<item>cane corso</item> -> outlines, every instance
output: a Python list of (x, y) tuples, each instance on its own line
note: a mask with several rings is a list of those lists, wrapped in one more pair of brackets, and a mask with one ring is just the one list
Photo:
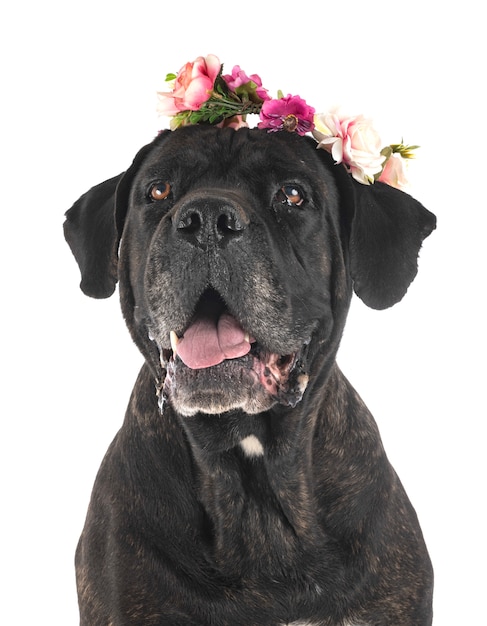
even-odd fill
[(353, 291), (369, 306), (380, 310), (399, 302), (416, 274), (418, 251), (435, 226), (435, 217), (408, 194), (379, 182), (360, 185), (311, 138), (285, 132), (193, 126), (163, 132), (140, 151), (127, 171), (89, 190), (66, 212), (65, 235), (80, 267), (83, 292), (98, 299), (112, 295), (118, 281), (122, 311), (131, 335), (146, 359), (132, 393), (124, 421), (100, 467), (76, 556), (76, 572), (82, 625), (255, 626), (428, 626), (432, 620), (432, 569), (414, 509), (387, 458), (373, 417), (338, 367), (335, 360)]

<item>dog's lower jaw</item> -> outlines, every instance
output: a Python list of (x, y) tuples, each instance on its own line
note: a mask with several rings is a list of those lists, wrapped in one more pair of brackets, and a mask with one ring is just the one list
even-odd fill
[(240, 410), (249, 415), (253, 415), (267, 411), (276, 404), (293, 407), (299, 403), (306, 389), (309, 378), (305, 368), (303, 357), (304, 347), (300, 352), (283, 357), (273, 354), (255, 353), (234, 359), (229, 359), (218, 365), (198, 370), (191, 369), (165, 351), (161, 350), (161, 362), (165, 375), (164, 382), (158, 385), (159, 405), (162, 412), (166, 403), (170, 402), (178, 414), (189, 417), (201, 413), (209, 415), (220, 415), (231, 411)]

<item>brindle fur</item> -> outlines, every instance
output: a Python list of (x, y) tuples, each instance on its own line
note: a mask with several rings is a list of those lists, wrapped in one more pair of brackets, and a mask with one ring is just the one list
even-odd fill
[[(192, 127), (162, 134), (141, 151), (125, 173), (88, 191), (68, 212), (64, 231), (82, 272), (82, 289), (90, 296), (108, 297), (118, 280), (123, 313), (133, 338), (145, 357), (122, 426), (106, 454), (97, 477), (75, 560), (82, 626), (160, 625), (273, 626), (295, 622), (325, 626), (428, 626), (432, 619), (432, 570), (416, 515), (385, 453), (374, 419), (335, 362), (353, 289), (370, 306), (383, 309), (401, 300), (417, 271), (417, 256), (423, 240), (435, 227), (435, 217), (407, 194), (378, 183), (368, 186), (358, 184), (311, 140), (289, 133)], [(234, 381), (235, 362), (196, 371), (177, 365), (166, 383), (170, 330), (182, 335), (202, 293), (217, 292), (240, 323), (269, 352), (285, 355), (299, 351), (299, 370), (292, 371), (289, 384), (307, 387), (300, 402), (286, 387), (280, 399), (249, 383), (245, 375)], [(307, 198), (304, 207), (289, 207), (274, 198), (281, 185), (298, 184)], [(146, 191), (153, 181), (170, 182), (173, 194), (163, 203), (148, 203)], [(239, 444), (249, 436), (256, 449)], [(233, 221), (221, 229), (220, 216)], [(197, 229), (187, 226), (198, 215)]]

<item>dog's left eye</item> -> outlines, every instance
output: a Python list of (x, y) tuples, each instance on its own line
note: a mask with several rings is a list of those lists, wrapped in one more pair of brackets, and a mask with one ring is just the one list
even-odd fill
[(148, 193), (149, 198), (153, 201), (158, 201), (166, 199), (169, 195), (171, 191), (171, 187), (169, 183), (165, 182), (157, 182), (152, 184), (149, 188)]
[(304, 201), (304, 194), (298, 186), (289, 184), (290, 185), (283, 185), (279, 190), (276, 195), (276, 200), (282, 204), (286, 204), (290, 206), (298, 207), (302, 205)]

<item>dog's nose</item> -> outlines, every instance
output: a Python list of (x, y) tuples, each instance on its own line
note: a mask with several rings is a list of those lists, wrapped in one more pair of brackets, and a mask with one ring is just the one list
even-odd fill
[(216, 197), (212, 198), (205, 197), (197, 199), (193, 199), (186, 203), (178, 210), (173, 219), (177, 234), (194, 245), (206, 249), (212, 246), (222, 247), (239, 237), (249, 224), (249, 220), (246, 214), (239, 204), (229, 199)]

